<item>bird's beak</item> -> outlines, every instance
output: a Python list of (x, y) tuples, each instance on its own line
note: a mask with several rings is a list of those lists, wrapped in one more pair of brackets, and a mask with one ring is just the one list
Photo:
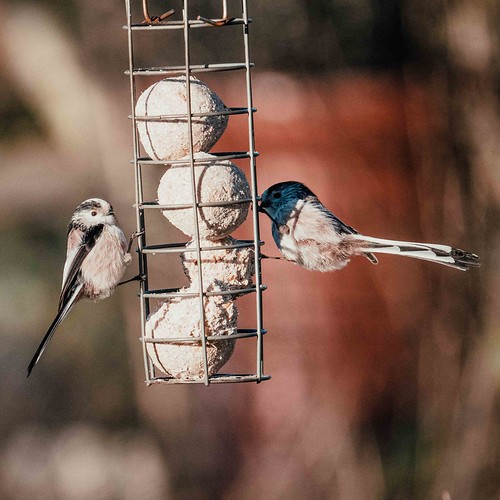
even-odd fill
[(265, 208), (266, 207), (270, 205), (268, 204), (261, 203), (258, 207), (258, 211), (264, 214), (278, 227), (280, 227), (280, 224), (269, 214)]
[(257, 211), (266, 215), (269, 217), (270, 217), (264, 206), (262, 204), (261, 202), (261, 204), (257, 206)]
[(258, 212), (263, 213), (269, 216), (269, 215), (265, 209), (270, 206), (269, 202), (265, 199), (263, 199), (261, 198), (260, 202), (257, 206), (257, 208)]

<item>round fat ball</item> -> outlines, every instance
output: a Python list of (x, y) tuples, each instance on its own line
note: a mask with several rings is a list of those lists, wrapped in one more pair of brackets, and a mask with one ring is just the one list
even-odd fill
[[(220, 240), (212, 242), (207, 242), (208, 249), (201, 251), (203, 286), (204, 291), (220, 291), (244, 289), (252, 286), (252, 279), (255, 273), (254, 247), (232, 248), (222, 248), (228, 246), (236, 246), (241, 242), (229, 236)], [(184, 272), (189, 279), (192, 288), (199, 289), (199, 269), (196, 251), (186, 251), (181, 254), (181, 259)], [(187, 248), (194, 248), (192, 241)], [(231, 297), (236, 298), (239, 294), (235, 294)]]
[[(189, 153), (189, 131), (187, 117), (187, 96), (186, 79), (183, 75), (164, 79), (152, 85), (141, 94), (137, 101), (135, 112), (138, 117), (146, 116), (155, 117), (171, 115), (184, 115), (184, 117), (171, 118), (160, 121), (147, 121), (137, 120), (137, 126), (141, 143), (149, 156), (156, 160), (170, 160), (179, 159)], [(219, 115), (215, 116), (192, 117), (193, 152), (197, 152), (210, 150), (224, 133), (228, 120), (228, 115)], [(191, 99), (191, 113), (197, 113), (218, 112), (227, 110), (222, 100), (201, 81), (194, 77), (190, 77)]]
[[(199, 297), (177, 297), (166, 301), (148, 319), (146, 325), (146, 338), (179, 338), (200, 337), (202, 333), (199, 311)], [(168, 343), (147, 343), (147, 352), (156, 367), (168, 375), (180, 379), (198, 379), (204, 377), (204, 364), (203, 347), (200, 339), (190, 342)], [(232, 300), (219, 296), (205, 297), (205, 332), (207, 336), (224, 335), (230, 335), (237, 332), (237, 308)], [(234, 350), (236, 340), (207, 341), (208, 374), (213, 376), (229, 360)]]
[[(249, 184), (242, 170), (230, 161), (220, 160), (213, 156), (205, 153), (197, 153), (194, 158), (207, 161), (195, 164), (195, 179), (198, 202), (205, 203), (248, 200), (251, 195)], [(227, 236), (244, 222), (248, 214), (249, 202), (228, 205), (204, 207), (198, 207), (198, 221), (200, 240), (218, 240)], [(193, 204), (192, 181), (191, 165), (173, 165), (166, 171), (161, 180), (158, 189), (158, 200), (161, 205)], [(194, 237), (195, 228), (193, 208), (183, 209), (165, 209), (162, 214), (175, 226), (190, 237)]]

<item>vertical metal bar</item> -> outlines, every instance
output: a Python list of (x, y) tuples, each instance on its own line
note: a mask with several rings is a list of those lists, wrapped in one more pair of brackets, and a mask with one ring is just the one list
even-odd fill
[(141, 331), (141, 336), (145, 371), (146, 383), (150, 385), (152, 377), (154, 379), (154, 368), (152, 362), (147, 353), (145, 338), (145, 326), (147, 318), (149, 314), (149, 299), (144, 297), (144, 292), (148, 289), (147, 266), (147, 254), (143, 253), (142, 250), (146, 244), (144, 213), (140, 206), (143, 201), (143, 195), (142, 172), (140, 164), (138, 163), (139, 151), (139, 146), (138, 133), (136, 125), (135, 110), (135, 97), (136, 93), (135, 82), (135, 78), (133, 73), (134, 63), (133, 50), (131, 0), (125, 0), (126, 7), (127, 25), (128, 51), (130, 94), (133, 140), (133, 157), (135, 184), (135, 193), (136, 227), (138, 232), (142, 231), (142, 235), (138, 237), (139, 260), (139, 274), (144, 276), (144, 280), (140, 284)]
[(250, 164), (252, 195), (253, 236), (254, 240), (255, 266), (256, 296), (257, 348), (257, 367), (256, 374), (259, 382), (261, 381), (263, 373), (263, 311), (262, 300), (260, 248), (259, 244), (260, 238), (259, 213), (257, 209), (257, 181), (255, 151), (254, 122), (253, 117), (253, 103), (251, 77), (250, 55), (249, 40), (249, 30), (247, 0), (242, 0), (243, 18), (244, 22), (243, 29), (246, 75), (246, 85), (248, 116), (248, 131)]
[(199, 283), (199, 306), (201, 337), (203, 354), (204, 372), (204, 384), (209, 386), (208, 364), (205, 322), (205, 315), (203, 285), (202, 266), (202, 259), (198, 220), (198, 199), (197, 194), (192, 131), (192, 117), (191, 96), (190, 75), (191, 77), (190, 64), (189, 23), (188, 0), (184, 0), (183, 5), (185, 61), (186, 94), (187, 108), (187, 118), (189, 145), (190, 162), (192, 186), (193, 208), (194, 230), (194, 234), (196, 254), (198, 261)]

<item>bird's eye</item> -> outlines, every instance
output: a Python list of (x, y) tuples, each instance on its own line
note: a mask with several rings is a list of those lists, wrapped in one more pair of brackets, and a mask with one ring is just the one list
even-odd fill
[(91, 214), (92, 216), (96, 216), (97, 215), (97, 211), (92, 211)]
[(278, 199), (281, 198), (282, 195), (281, 192), (275, 192), (274, 194), (273, 192), (273, 197), (274, 199)]

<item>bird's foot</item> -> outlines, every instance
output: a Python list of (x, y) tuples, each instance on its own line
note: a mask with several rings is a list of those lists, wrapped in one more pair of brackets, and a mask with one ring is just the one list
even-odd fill
[(164, 13), (159, 16), (150, 16), (148, 6), (147, 0), (143, 0), (142, 5), (143, 5), (143, 9), (144, 19), (141, 24), (157, 24), (174, 14), (175, 10), (173, 9), (170, 10)]
[(127, 249), (127, 253), (130, 253), (131, 248), (134, 241), (136, 239), (144, 234), (146, 232), (143, 230), (141, 231), (136, 231), (133, 233), (132, 234), (129, 240), (128, 246)]
[(265, 259), (280, 260), (287, 260), (284, 257), (268, 256), (264, 254), (261, 253), (260, 256), (261, 259)]
[(129, 279), (119, 283), (117, 286), (121, 286), (122, 285), (133, 281), (137, 281), (141, 282), (145, 280), (146, 279), (146, 275), (144, 274), (139, 274)]

